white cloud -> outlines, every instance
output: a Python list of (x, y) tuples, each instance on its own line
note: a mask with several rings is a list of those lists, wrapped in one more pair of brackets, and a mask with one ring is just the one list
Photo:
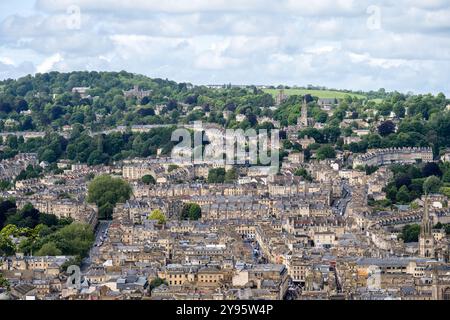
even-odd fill
[[(311, 83), (330, 87), (368, 90), (383, 87), (388, 89), (443, 92), (448, 93), (450, 54), (450, 5), (447, 0), (400, 0), (395, 2), (388, 0), (320, 0), (316, 1), (302, 0), (139, 0), (131, 1), (107, 0), (36, 0), (34, 13), (17, 6), (17, 13), (10, 9), (0, 25), (0, 77), (16, 76), (22, 72), (42, 72), (50, 70), (126, 70), (152, 76), (196, 83), (237, 83), (306, 85)], [(380, 30), (369, 30), (367, 23), (369, 17), (367, 8), (373, 5), (380, 9)], [(67, 22), (71, 17), (67, 10), (72, 5), (78, 5), (81, 11), (79, 28), (69, 28)]]
[(65, 12), (69, 6), (75, 5), (80, 7), (83, 11), (90, 12), (113, 12), (119, 14), (138, 14), (143, 12), (148, 13), (182, 13), (205, 12), (230, 12), (252, 10), (265, 11), (271, 8), (275, 8), (277, 4), (272, 1), (266, 0), (192, 0), (188, 1), (182, 0), (138, 0), (128, 1), (106, 0), (98, 0), (94, 1), (88, 0), (38, 0), (36, 7), (43, 11), (56, 12)]
[(1, 57), (0, 55), (0, 63), (2, 63), (6, 65), (14, 66), (14, 62), (11, 58), (7, 57)]
[(63, 60), (63, 58), (60, 53), (55, 54), (47, 58), (39, 64), (36, 68), (37, 73), (45, 73), (51, 71), (55, 65)]

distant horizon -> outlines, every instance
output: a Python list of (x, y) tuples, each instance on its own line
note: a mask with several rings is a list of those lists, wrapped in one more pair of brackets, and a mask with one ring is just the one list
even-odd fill
[[(197, 83), (190, 81), (177, 80), (166, 77), (160, 77), (152, 76), (141, 73), (132, 72), (125, 70), (114, 71), (112, 70), (77, 70), (67, 71), (51, 70), (40, 74), (55, 72), (63, 73), (84, 72), (96, 72), (100, 73), (105, 72), (118, 73), (123, 71), (137, 75), (144, 76), (153, 79), (165, 79), (179, 83), (188, 83), (197, 86), (223, 86), (230, 85), (238, 87), (248, 87), (252, 86), (259, 87), (274, 87), (275, 90), (279, 86), (309, 90), (324, 90), (344, 92), (349, 91), (355, 93), (367, 93), (371, 91), (376, 92), (381, 89), (385, 89), (386, 93), (396, 92), (407, 95), (409, 94), (416, 95), (425, 95), (430, 94), (434, 96), (438, 95), (439, 93), (443, 93), (448, 98), (450, 98), (450, 93), (440, 92), (432, 93), (434, 92), (423, 92), (407, 91), (391, 90), (387, 88), (378, 88), (366, 90), (360, 89), (336, 88), (318, 84), (309, 84), (305, 85), (295, 84), (285, 84), (281, 83), (273, 84), (251, 84), (227, 82), (221, 83)], [(10, 79), (15, 81), (28, 76), (34, 76), (39, 73), (29, 74), (18, 76), (14, 78), (8, 78), (0, 79), (0, 82), (10, 80)], [(309, 88), (310, 85), (314, 88)], [(319, 87), (322, 89), (315, 89)]]

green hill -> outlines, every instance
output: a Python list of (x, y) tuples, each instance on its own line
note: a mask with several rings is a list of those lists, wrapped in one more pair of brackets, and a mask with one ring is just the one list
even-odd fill
[[(284, 89), (284, 93), (289, 96), (294, 95), (301, 95), (310, 94), (317, 97), (322, 98), (334, 98), (341, 99), (348, 95), (356, 97), (362, 99), (366, 98), (365, 96), (358, 94), (329, 90), (324, 90), (304, 89)], [(272, 95), (275, 97), (279, 94), (279, 89), (264, 89), (263, 91)]]

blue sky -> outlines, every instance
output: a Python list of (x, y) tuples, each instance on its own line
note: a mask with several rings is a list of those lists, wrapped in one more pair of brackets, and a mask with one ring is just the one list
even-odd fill
[(17, 0), (0, 2), (0, 78), (18, 77), (31, 73), (51, 71), (94, 70), (122, 70), (197, 84), (253, 84), (320, 85), (332, 88), (374, 90), (383, 87), (389, 90), (412, 91), (417, 93), (440, 92), (450, 96), (450, 0), (313, 0), (136, 0), (132, 1), (106, 0)]

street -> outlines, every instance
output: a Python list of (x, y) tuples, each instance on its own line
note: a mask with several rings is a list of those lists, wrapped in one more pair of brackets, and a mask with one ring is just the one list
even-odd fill
[(87, 271), (92, 263), (92, 258), (91, 260), (92, 255), (98, 252), (99, 248), (107, 238), (108, 236), (108, 230), (112, 222), (110, 221), (99, 221), (95, 233), (95, 240), (93, 246), (89, 252), (89, 256), (84, 259), (83, 260), (81, 267), (81, 271), (83, 272)]

